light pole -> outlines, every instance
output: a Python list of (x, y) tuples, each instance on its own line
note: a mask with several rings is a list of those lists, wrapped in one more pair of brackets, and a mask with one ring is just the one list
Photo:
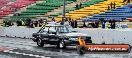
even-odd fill
[(65, 20), (66, 16), (65, 15), (65, 8), (66, 2), (67, 1), (63, 0), (63, 15), (62, 20)]

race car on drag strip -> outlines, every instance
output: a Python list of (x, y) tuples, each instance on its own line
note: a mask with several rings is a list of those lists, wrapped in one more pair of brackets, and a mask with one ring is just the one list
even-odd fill
[(56, 45), (57, 48), (66, 48), (66, 46), (76, 46), (78, 43), (79, 45), (78, 38), (79, 37), (81, 36), (85, 41), (87, 45), (87, 43), (92, 43), (91, 37), (86, 34), (79, 33), (75, 31), (74, 30), (73, 28), (69, 26), (59, 25), (52, 25), (48, 24), (50, 25), (46, 25), (40, 29), (37, 33), (34, 33), (32, 34), (33, 38), (32, 40), (35, 42), (37, 42), (37, 44), (39, 47), (43, 47), (45, 44)]

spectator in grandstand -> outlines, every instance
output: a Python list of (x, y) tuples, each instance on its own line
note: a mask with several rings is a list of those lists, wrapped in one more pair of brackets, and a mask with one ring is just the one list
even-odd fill
[(78, 3), (77, 5), (76, 3), (76, 9), (80, 8), (79, 7)]
[(108, 6), (108, 10), (110, 10), (110, 6)]
[(113, 3), (111, 1), (110, 6), (110, 8), (113, 9)]
[(83, 7), (82, 6), (82, 3), (80, 1), (79, 8)]
[(74, 22), (74, 28), (77, 28), (77, 24), (78, 26), (76, 19)]
[(109, 9), (109, 8), (114, 9), (116, 8), (116, 3), (115, 2), (111, 2), (110, 4), (110, 8), (108, 5), (108, 11)]
[(114, 1), (113, 5), (113, 9), (117, 8), (116, 7), (116, 3)]

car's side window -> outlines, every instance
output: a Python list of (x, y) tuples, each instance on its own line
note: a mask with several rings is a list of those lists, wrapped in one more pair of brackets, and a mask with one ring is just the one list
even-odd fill
[(50, 27), (47, 32), (49, 33), (47, 34), (52, 34), (56, 33), (56, 28), (54, 27)]
[(46, 29), (43, 29), (39, 32), (45, 34), (48, 32)]

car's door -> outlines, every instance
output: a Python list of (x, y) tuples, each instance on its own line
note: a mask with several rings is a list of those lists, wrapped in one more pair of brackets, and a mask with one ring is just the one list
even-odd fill
[(47, 35), (48, 31), (48, 28), (46, 28), (42, 29), (39, 33), (41, 38), (47, 40), (48, 40), (48, 33)]
[(49, 28), (48, 33), (48, 37), (50, 40), (51, 41), (58, 41), (56, 31), (54, 28), (56, 27), (53, 28)]

